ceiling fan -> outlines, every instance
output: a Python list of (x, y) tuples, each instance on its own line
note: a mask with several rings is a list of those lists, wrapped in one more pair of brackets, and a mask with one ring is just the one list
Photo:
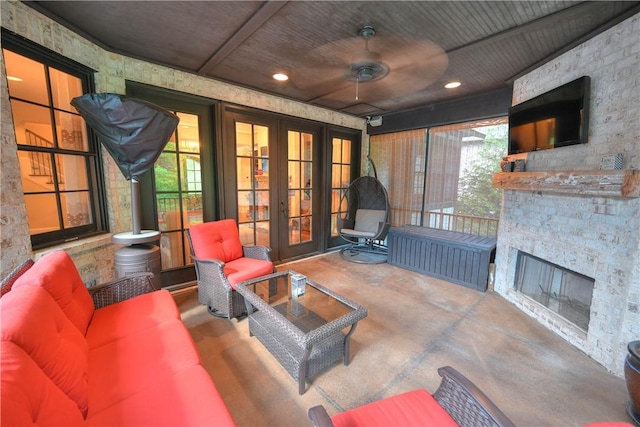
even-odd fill
[(438, 80), (446, 70), (448, 65), (448, 56), (440, 46), (428, 40), (408, 38), (394, 35), (378, 36), (373, 25), (363, 25), (358, 32), (358, 36), (339, 40), (321, 46), (308, 53), (313, 65), (296, 76), (296, 84), (301, 88), (317, 94), (316, 101), (337, 101), (348, 105), (363, 102), (369, 103), (402, 97), (421, 90)]

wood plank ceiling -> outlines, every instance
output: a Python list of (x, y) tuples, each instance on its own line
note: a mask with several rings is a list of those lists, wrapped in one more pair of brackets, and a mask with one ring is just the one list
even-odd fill
[[(110, 51), (197, 74), (362, 117), (405, 110), (445, 100), (489, 92), (511, 84), (516, 77), (640, 11), (639, 1), (339, 1), (26, 1), (25, 3)], [(372, 25), (376, 33), (366, 41), (358, 35), (364, 25)], [(272, 73), (283, 70), (291, 76), (287, 82), (274, 81)], [(444, 83), (455, 80), (463, 84), (455, 90), (444, 89)], [(372, 81), (365, 81), (369, 70), (374, 73)]]

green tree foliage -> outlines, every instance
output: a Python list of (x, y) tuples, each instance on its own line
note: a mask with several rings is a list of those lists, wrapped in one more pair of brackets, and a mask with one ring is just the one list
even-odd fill
[(502, 194), (501, 190), (492, 187), (492, 177), (494, 173), (500, 171), (500, 162), (507, 152), (507, 127), (503, 125), (477, 129), (486, 134), (484, 144), (478, 153), (477, 160), (463, 171), (459, 180), (458, 199), (455, 213), (462, 215), (493, 218), (499, 218)]
[[(178, 176), (175, 161), (175, 154), (164, 152), (159, 158), (154, 167), (155, 183), (156, 191), (160, 192), (173, 191), (178, 191)], [(158, 194), (159, 199), (165, 196), (162, 194)], [(175, 197), (175, 195), (168, 195), (165, 197)]]

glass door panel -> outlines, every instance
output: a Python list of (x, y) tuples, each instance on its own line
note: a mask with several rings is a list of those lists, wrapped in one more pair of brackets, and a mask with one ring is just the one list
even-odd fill
[(312, 205), (313, 184), (312, 180), (313, 134), (288, 130), (288, 137), (288, 245), (292, 245), (311, 241), (313, 236)]
[(339, 232), (337, 223), (338, 218), (346, 216), (347, 207), (345, 201), (341, 199), (350, 183), (352, 171), (351, 158), (351, 153), (352, 147), (351, 140), (340, 138), (332, 138), (332, 155), (331, 200), (331, 237), (339, 236)]
[(185, 266), (192, 263), (188, 246), (183, 232), (192, 225), (203, 222), (202, 203), (202, 180), (199, 125), (199, 119), (197, 115), (177, 112), (180, 121), (176, 131), (164, 149), (154, 167), (154, 177), (156, 189), (156, 201), (158, 216), (158, 226), (161, 233), (160, 241), (162, 268), (164, 270)]
[(259, 245), (270, 246), (270, 190), (269, 173), (270, 169), (269, 146), (269, 128), (266, 126), (242, 122), (235, 122), (236, 158), (236, 177), (238, 224), (242, 243), (246, 245)]

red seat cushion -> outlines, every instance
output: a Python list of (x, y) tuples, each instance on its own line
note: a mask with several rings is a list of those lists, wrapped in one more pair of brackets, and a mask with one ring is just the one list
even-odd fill
[(160, 323), (170, 320), (181, 319), (179, 310), (171, 294), (165, 289), (140, 295), (130, 299), (95, 310), (91, 323), (86, 335), (89, 348), (94, 348), (136, 332), (146, 330)]
[(235, 289), (238, 283), (261, 276), (273, 273), (273, 263), (270, 261), (242, 257), (227, 263), (224, 267), (224, 272), (232, 288)]
[(355, 426), (382, 427), (400, 426), (405, 427), (457, 427), (456, 423), (451, 417), (426, 390), (420, 389), (393, 396), (335, 415), (331, 419), (335, 427), (351, 427)]
[(162, 376), (155, 385), (130, 396), (99, 412), (91, 414), (87, 420), (87, 426), (199, 426), (234, 427), (235, 424), (225, 404), (206, 370), (201, 365), (196, 365), (178, 373), (171, 375)]
[(65, 251), (54, 251), (43, 256), (13, 284), (13, 289), (23, 286), (37, 286), (46, 289), (62, 309), (67, 316), (83, 335), (85, 335), (95, 307), (92, 299), (71, 257)]
[(189, 332), (180, 319), (173, 319), (156, 325), (149, 329), (129, 334), (124, 337), (89, 350), (89, 416), (104, 409), (125, 398), (141, 391), (155, 389), (163, 378), (172, 376), (202, 362)]
[(201, 259), (216, 259), (227, 262), (234, 260), (243, 256), (243, 250), (239, 235), (237, 224), (232, 218), (223, 220), (207, 222), (190, 226), (189, 231), (195, 256)]

